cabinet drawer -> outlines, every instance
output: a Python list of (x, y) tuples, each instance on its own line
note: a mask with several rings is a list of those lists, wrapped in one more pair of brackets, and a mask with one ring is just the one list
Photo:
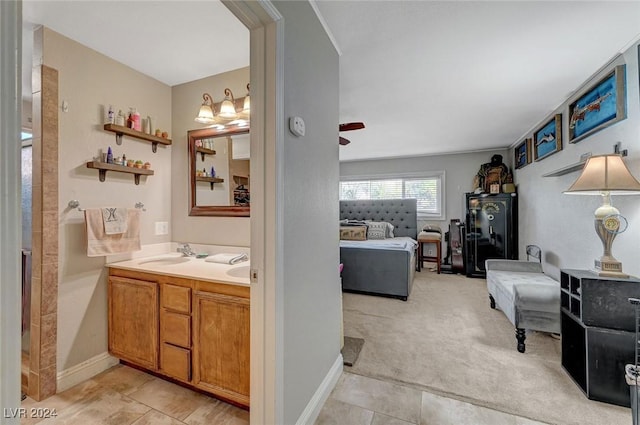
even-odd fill
[(191, 288), (168, 284), (164, 284), (162, 287), (162, 307), (175, 311), (188, 314), (191, 312)]
[(190, 348), (191, 344), (191, 317), (186, 315), (164, 311), (163, 310), (161, 320), (161, 335), (162, 341), (168, 343), (186, 348)]
[(167, 375), (178, 379), (187, 382), (191, 381), (191, 351), (183, 348), (177, 347), (167, 343), (163, 343), (161, 346), (161, 371)]

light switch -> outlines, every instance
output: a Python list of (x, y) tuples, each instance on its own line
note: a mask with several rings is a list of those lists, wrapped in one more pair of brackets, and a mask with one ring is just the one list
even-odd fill
[(168, 222), (155, 222), (155, 235), (167, 235), (168, 233)]

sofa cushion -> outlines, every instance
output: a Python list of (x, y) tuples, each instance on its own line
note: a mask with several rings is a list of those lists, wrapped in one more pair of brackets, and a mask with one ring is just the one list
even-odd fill
[(560, 312), (560, 287), (558, 283), (549, 278), (554, 284), (520, 284), (515, 287), (514, 301), (517, 310), (556, 313)]
[(510, 271), (493, 270), (486, 278), (490, 279), (495, 283), (499, 284), (512, 294), (512, 300), (514, 291), (513, 286), (519, 284), (537, 284), (558, 286), (558, 282), (547, 276), (541, 273), (534, 273)]

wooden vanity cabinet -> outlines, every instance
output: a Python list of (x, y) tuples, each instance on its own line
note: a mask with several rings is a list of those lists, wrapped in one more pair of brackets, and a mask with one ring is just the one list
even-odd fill
[(191, 323), (191, 281), (172, 278), (170, 282), (162, 282), (160, 287), (161, 297), (160, 320), (160, 370), (168, 376), (187, 382), (191, 382), (192, 352)]
[(194, 358), (196, 366), (194, 373), (194, 384), (200, 388), (220, 394), (224, 397), (245, 405), (249, 405), (250, 363), (250, 350), (249, 299), (231, 295), (226, 295), (201, 291), (197, 291), (194, 295), (194, 341), (195, 345)]
[(108, 317), (109, 335), (108, 342), (109, 352), (115, 356), (155, 371), (158, 367), (158, 285), (156, 281), (139, 279), (126, 277), (110, 276), (108, 292)]
[(120, 269), (110, 267), (109, 286), (109, 350), (112, 355), (216, 396), (243, 406), (249, 407), (250, 337), (249, 287), (215, 283)]

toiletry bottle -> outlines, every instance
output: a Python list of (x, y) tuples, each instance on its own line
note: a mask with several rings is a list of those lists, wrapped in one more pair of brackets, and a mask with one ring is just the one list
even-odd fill
[(133, 129), (138, 130), (136, 131), (141, 131), (141, 116), (139, 112), (138, 112), (136, 108), (133, 108), (132, 118), (133, 122)]
[(211, 177), (215, 177), (216, 174), (215, 173), (214, 167), (212, 165), (211, 170)]
[(209, 177), (207, 173), (206, 168), (203, 168), (203, 176), (208, 177)]
[(119, 110), (117, 115), (116, 117), (115, 124), (121, 126), (125, 126), (125, 116), (122, 110)]
[(124, 153), (122, 156), (122, 160), (121, 165), (126, 166), (126, 161), (127, 163), (126, 156)]
[(127, 123), (127, 127), (133, 129), (134, 129), (133, 111), (131, 107), (128, 114)]
[(110, 124), (114, 124), (115, 122), (115, 117), (112, 105), (109, 105), (109, 106), (107, 114), (107, 123)]
[(113, 163), (113, 156), (112, 152), (111, 147), (108, 147), (107, 156), (107, 163)]
[(149, 129), (147, 133), (149, 134), (153, 134), (155, 129), (154, 128), (153, 124), (153, 120), (151, 116), (147, 116), (148, 127)]

